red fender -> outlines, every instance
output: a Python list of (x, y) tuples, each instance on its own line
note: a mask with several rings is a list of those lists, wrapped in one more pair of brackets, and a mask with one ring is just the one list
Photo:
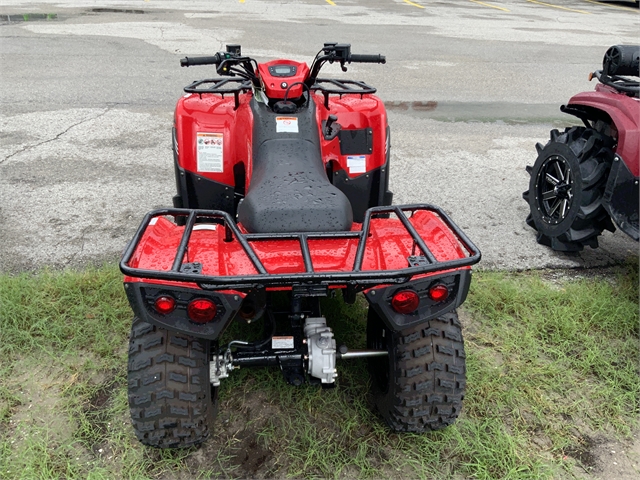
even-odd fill
[(621, 157), (635, 178), (639, 176), (640, 150), (640, 101), (626, 95), (613, 92), (611, 88), (598, 84), (595, 92), (586, 92), (577, 94), (570, 99), (568, 107), (585, 106), (597, 109), (607, 113), (611, 118), (618, 132), (618, 144), (615, 152)]

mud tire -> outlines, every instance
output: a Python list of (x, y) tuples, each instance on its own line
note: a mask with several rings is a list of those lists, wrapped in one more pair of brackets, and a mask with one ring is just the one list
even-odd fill
[[(597, 249), (598, 237), (604, 229), (614, 231), (615, 227), (603, 205), (603, 196), (613, 156), (613, 139), (594, 130), (583, 127), (571, 127), (561, 133), (557, 130), (551, 131), (550, 140), (545, 146), (537, 144), (538, 156), (533, 167), (526, 167), (531, 176), (528, 190), (522, 193), (531, 211), (526, 220), (527, 224), (538, 231), (537, 242), (558, 251), (575, 252), (582, 251), (585, 245)], [(560, 172), (567, 176), (554, 186), (554, 182), (560, 179)]]
[(180, 448), (199, 444), (209, 436), (217, 409), (217, 389), (213, 389), (209, 381), (210, 342), (165, 330), (135, 318), (133, 322), (130, 339), (128, 370), (128, 398), (134, 431), (139, 441), (148, 446), (160, 448)]
[(369, 365), (371, 380), (371, 390), (376, 407), (390, 428), (398, 432), (423, 432), (442, 429), (453, 423), (461, 413), (466, 383), (466, 375), (464, 344), (461, 328), (456, 311), (452, 312), (414, 327), (398, 332), (391, 332), (373, 309), (369, 309), (367, 328), (367, 348), (388, 350), (390, 356), (370, 358)]

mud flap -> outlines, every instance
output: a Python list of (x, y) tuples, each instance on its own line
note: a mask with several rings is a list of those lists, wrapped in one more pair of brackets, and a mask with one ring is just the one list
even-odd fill
[(625, 233), (635, 240), (639, 241), (639, 192), (638, 177), (634, 177), (621, 157), (616, 155), (613, 162), (604, 195), (604, 206), (617, 226)]

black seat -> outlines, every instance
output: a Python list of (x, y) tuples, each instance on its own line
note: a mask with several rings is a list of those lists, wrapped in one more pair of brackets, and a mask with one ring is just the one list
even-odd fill
[(315, 106), (313, 102), (301, 112), (293, 116), (297, 117), (299, 133), (287, 132), (276, 133), (276, 117), (281, 116), (272, 112), (263, 104), (253, 100), (251, 105), (254, 116), (253, 143), (253, 169), (248, 191), (238, 209), (238, 220), (251, 233), (314, 232), (349, 231), (353, 221), (352, 208), (346, 196), (328, 180), (321, 157), (318, 129), (315, 117)]

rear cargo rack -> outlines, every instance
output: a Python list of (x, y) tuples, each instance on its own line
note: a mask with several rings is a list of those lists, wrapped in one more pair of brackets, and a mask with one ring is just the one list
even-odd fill
[[(426, 204), (374, 207), (366, 211), (361, 230), (336, 232), (256, 233), (242, 233), (228, 213), (221, 211), (182, 209), (162, 209), (149, 212), (144, 218), (134, 237), (127, 247), (120, 263), (120, 269), (126, 275), (137, 278), (197, 283), (201, 288), (210, 290), (253, 288), (257, 285), (272, 286), (349, 285), (361, 290), (371, 285), (405, 283), (416, 275), (470, 266), (479, 262), (481, 257), (480, 251), (440, 208)], [(183, 270), (183, 263), (193, 229), (198, 220), (223, 224), (225, 229), (225, 241), (237, 240), (258, 273), (250, 275), (234, 276), (210, 276)], [(408, 267), (398, 270), (361, 270), (372, 217), (392, 214), (396, 215), (414, 242), (414, 251), (408, 259)], [(129, 264), (144, 234), (153, 219), (160, 216), (187, 217), (185, 227), (170, 270), (166, 271), (150, 270), (130, 267)], [(426, 210), (437, 214), (456, 237), (468, 256), (446, 261), (438, 261), (404, 213)], [(328, 272), (314, 272), (308, 241), (319, 239), (346, 239), (359, 239), (352, 271)], [(274, 240), (299, 240), (305, 271), (300, 273), (269, 274), (249, 242)]]

